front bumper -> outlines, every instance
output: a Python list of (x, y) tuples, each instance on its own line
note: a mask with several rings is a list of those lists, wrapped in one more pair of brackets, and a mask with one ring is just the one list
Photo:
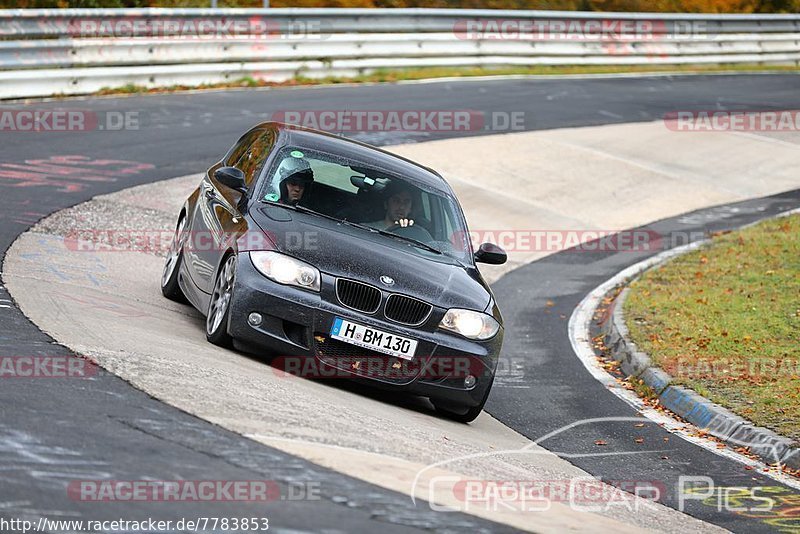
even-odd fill
[[(372, 386), (431, 398), (462, 406), (478, 406), (485, 398), (493, 380), (502, 343), (503, 329), (492, 340), (477, 342), (425, 325), (421, 327), (406, 327), (375, 316), (361, 313), (342, 306), (335, 296), (335, 278), (323, 273), (320, 294), (276, 283), (266, 278), (256, 270), (247, 254), (240, 254), (228, 328), (238, 347), (246, 351), (274, 356), (273, 365), (289, 373), (314, 378), (342, 378), (366, 383)], [(409, 362), (371, 352), (330, 338), (329, 334), (336, 317), (417, 340), (418, 347), (413, 361)], [(262, 323), (256, 327), (248, 323), (248, 316), (255, 312), (263, 317)], [(464, 379), (471, 375), (477, 380), (469, 388)]]

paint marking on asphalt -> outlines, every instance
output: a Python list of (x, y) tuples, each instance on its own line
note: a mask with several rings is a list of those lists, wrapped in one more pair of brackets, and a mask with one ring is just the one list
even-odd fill
[(625, 118), (621, 115), (604, 110), (600, 110), (599, 109), (598, 114), (615, 119), (622, 119)]

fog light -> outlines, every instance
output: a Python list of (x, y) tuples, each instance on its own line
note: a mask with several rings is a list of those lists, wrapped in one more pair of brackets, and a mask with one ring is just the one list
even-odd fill
[(476, 385), (477, 379), (474, 375), (468, 375), (464, 380), (464, 386), (468, 389), (470, 389)]
[(260, 326), (263, 322), (263, 317), (259, 313), (255, 313), (255, 312), (250, 314), (248, 318), (248, 322), (251, 326), (256, 327)]

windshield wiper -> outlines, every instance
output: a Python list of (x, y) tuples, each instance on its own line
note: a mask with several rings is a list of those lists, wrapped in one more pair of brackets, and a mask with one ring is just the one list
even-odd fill
[(379, 232), (378, 230), (372, 227), (363, 224), (350, 221), (345, 218), (340, 221), (341, 222), (348, 225), (375, 233)]
[(443, 252), (421, 241), (408, 237), (400, 235), (385, 230), (373, 229), (371, 230), (378, 232), (379, 234), (388, 236), (408, 242), (429, 251), (441, 255), (445, 254)]
[(322, 213), (298, 204), (291, 205), (293, 204), (273, 203), (276, 205), (297, 211), (310, 214), (317, 215), (341, 224), (345, 224), (373, 232), (378, 232), (378, 230), (368, 226), (343, 219)]
[(338, 223), (342, 223), (343, 222), (340, 218), (319, 212), (315, 210), (306, 207), (298, 204), (291, 206), (297, 211), (310, 214), (317, 215), (330, 220), (334, 221)]
[(279, 202), (261, 201), (264, 203), (289, 209), (301, 212), (320, 216), (324, 218), (332, 220), (338, 222), (343, 222), (339, 218), (322, 213), (298, 204), (287, 204)]

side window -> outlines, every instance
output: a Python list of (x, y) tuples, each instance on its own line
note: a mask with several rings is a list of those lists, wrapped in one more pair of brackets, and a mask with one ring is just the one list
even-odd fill
[(258, 176), (263, 167), (264, 163), (270, 154), (275, 144), (276, 139), (276, 135), (273, 130), (257, 131), (256, 135), (248, 139), (245, 145), (245, 150), (241, 151), (238, 158), (233, 166), (243, 171), (248, 188)]
[(257, 137), (264, 132), (257, 130), (256, 131), (250, 132), (241, 137), (234, 146), (229, 151), (225, 158), (224, 162), (226, 166), (236, 166), (236, 164), (256, 137)]

